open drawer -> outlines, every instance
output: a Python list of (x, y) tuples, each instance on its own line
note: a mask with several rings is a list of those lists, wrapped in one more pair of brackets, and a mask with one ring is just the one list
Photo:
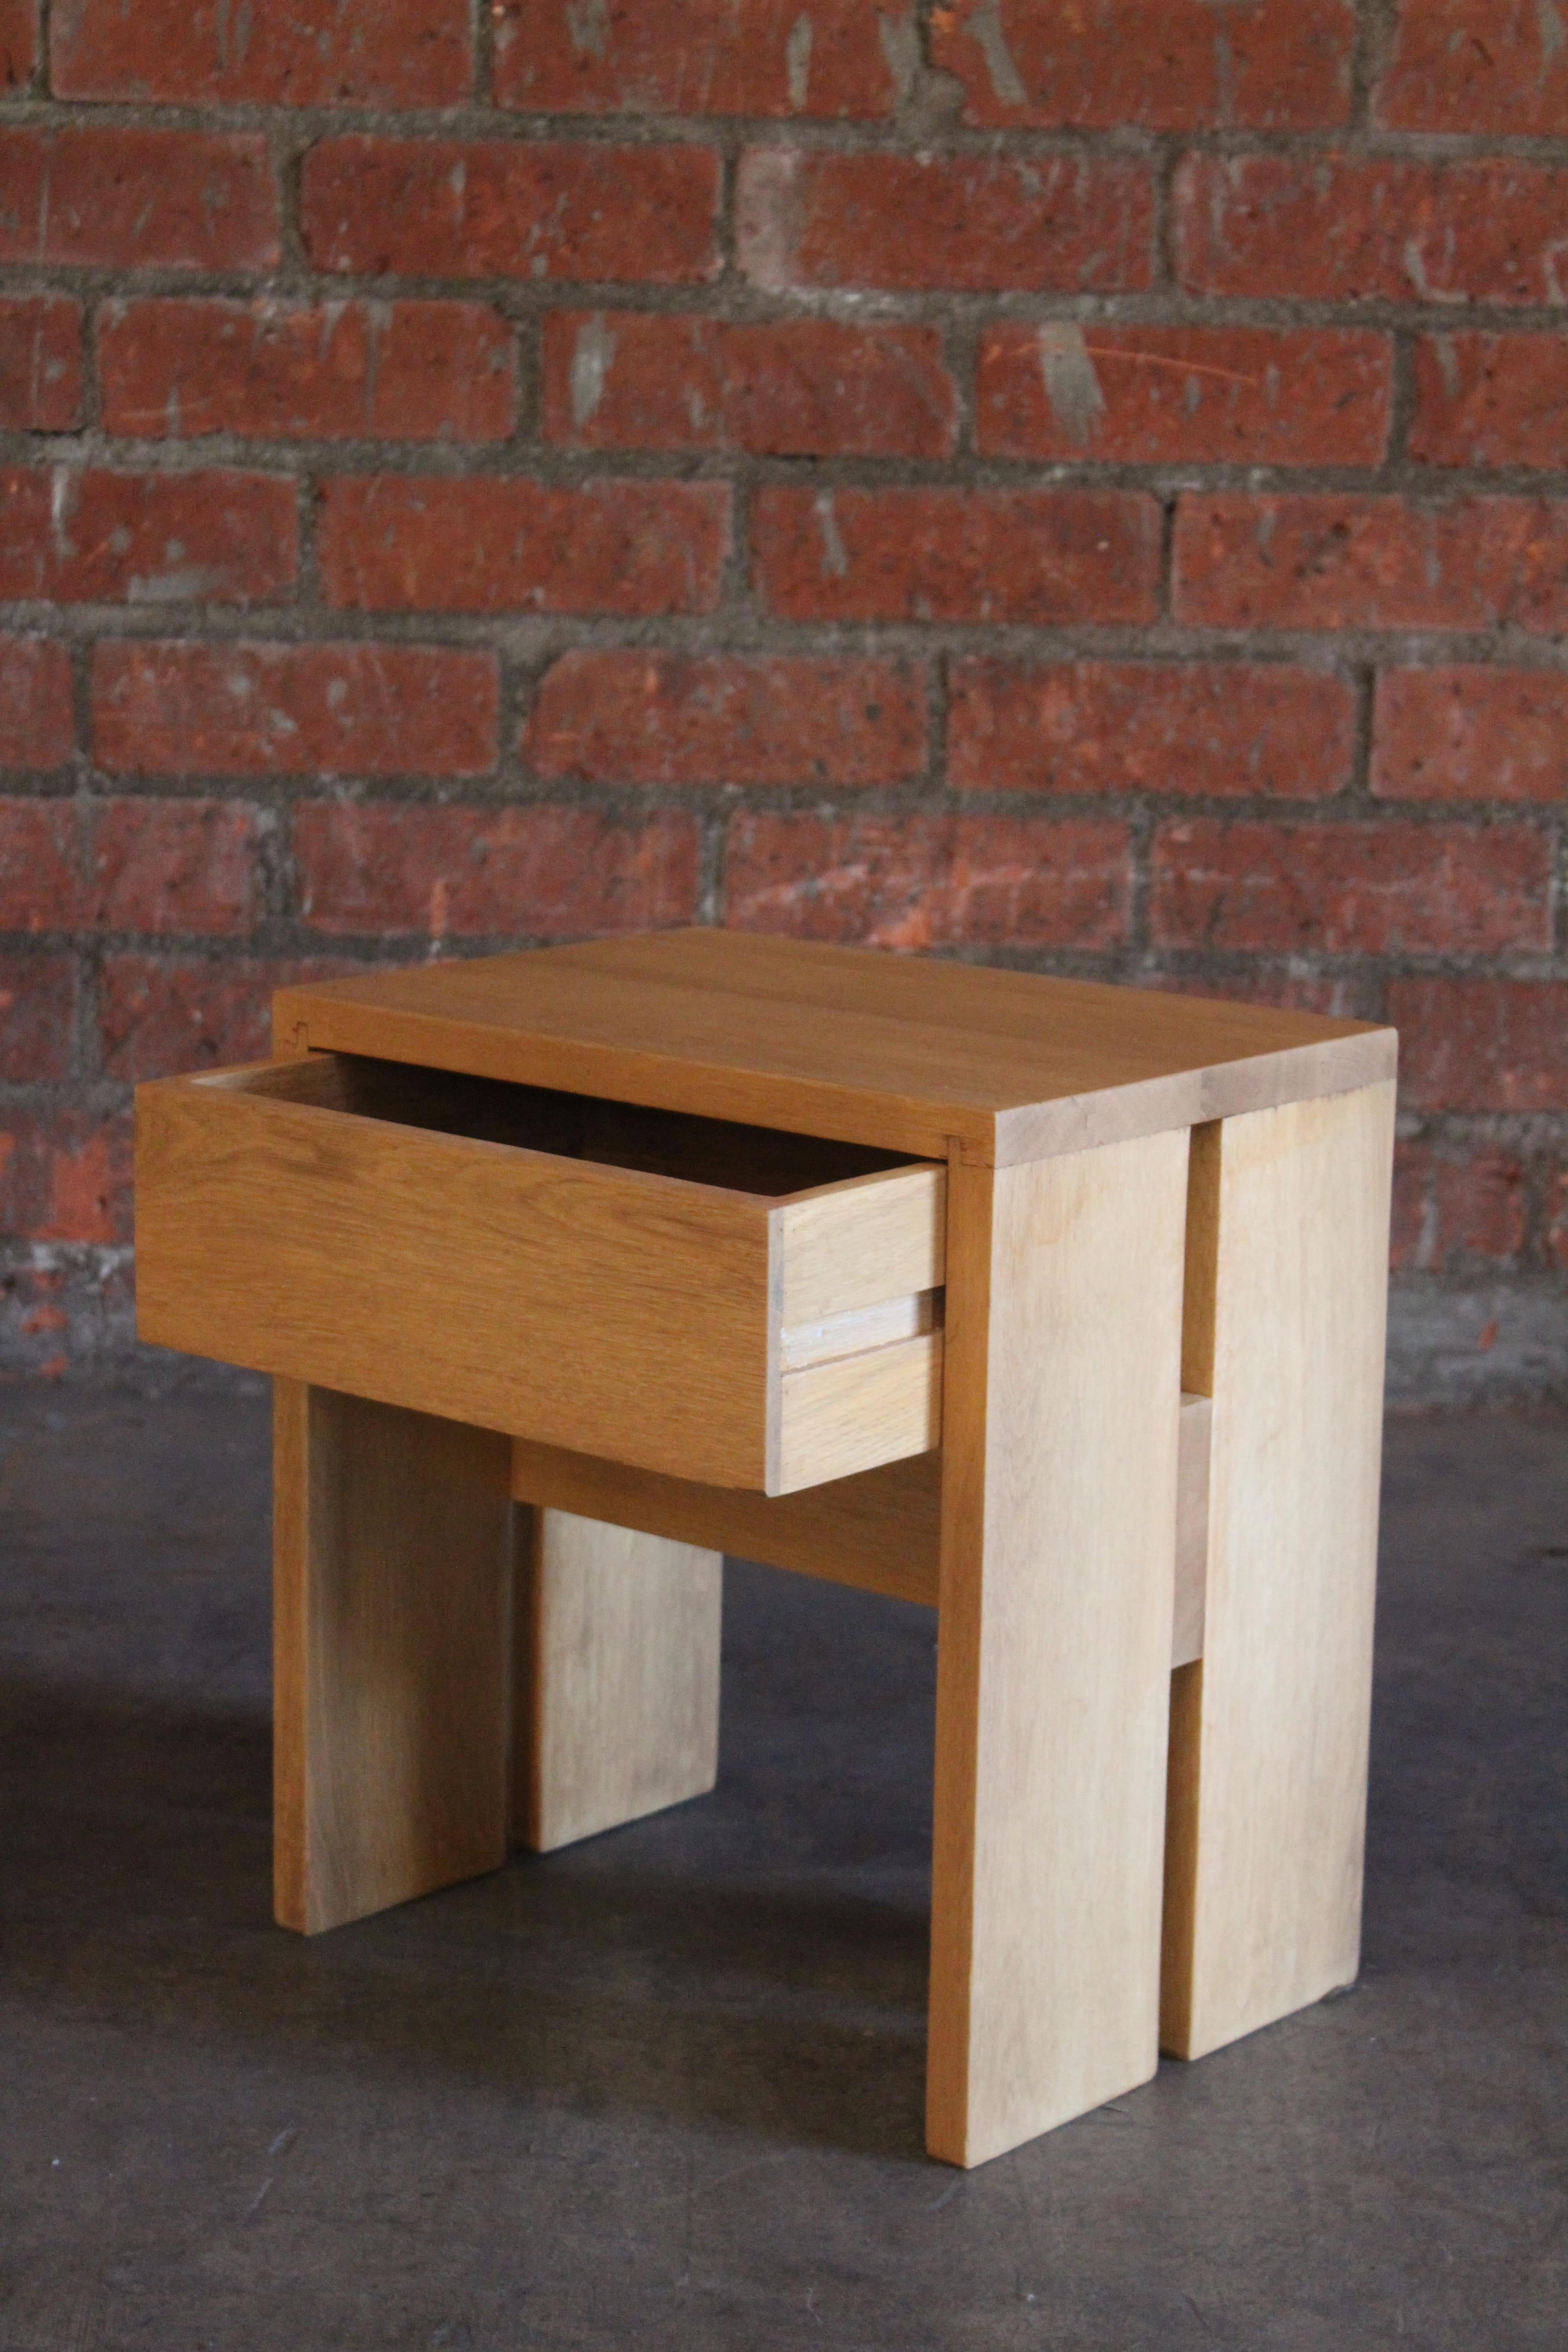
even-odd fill
[(868, 1149), (361, 1057), (321, 1054), (140, 1087), (136, 1097), (138, 1328), (149, 1341), (708, 1484), (784, 1494), (931, 1449), (939, 1444), (945, 1170)]

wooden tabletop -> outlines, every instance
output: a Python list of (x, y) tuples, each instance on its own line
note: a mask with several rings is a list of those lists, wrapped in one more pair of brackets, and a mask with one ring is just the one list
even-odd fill
[(1008, 1165), (1369, 1085), (1394, 1075), (1396, 1039), (1393, 1029), (1262, 1007), (706, 929), (613, 940), (374, 974), (279, 992), (273, 1005), (278, 1048), (352, 1052), (944, 1158), (955, 1141), (967, 1160)]

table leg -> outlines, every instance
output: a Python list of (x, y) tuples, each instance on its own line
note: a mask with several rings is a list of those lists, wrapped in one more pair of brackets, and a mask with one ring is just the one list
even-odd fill
[(1173, 1587), (1187, 1133), (1184, 1130), (1003, 1171), (952, 1165), (950, 1185), (928, 2128), (931, 2153), (964, 2166), (982, 2162), (1147, 2080), (1156, 2068), (1162, 1863)]
[(499, 1866), (506, 1860), (513, 1515), (507, 1440), (455, 1423), (280, 1379), (274, 1385), (275, 1899), (279, 1923), (311, 1934)]
[(552, 1508), (531, 1514), (533, 1525), (518, 1619), (518, 1684), (515, 1816), (523, 1843), (546, 1852), (712, 1790), (717, 1775), (722, 1555)]
[(1379, 1486), (1394, 1087), (1392, 1084), (1237, 1117), (1194, 1131), (1183, 1384), (1214, 1397), (1204, 1656), (1173, 1677), (1161, 2040), (1172, 2053), (1195, 2058), (1320, 1998), (1354, 1977), (1358, 1967)]

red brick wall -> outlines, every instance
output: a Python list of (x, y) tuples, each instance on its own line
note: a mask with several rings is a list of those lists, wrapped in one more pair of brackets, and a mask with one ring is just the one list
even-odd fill
[(1484, 1356), (1520, 1299), (1561, 1301), (1568, 1269), (1568, 961), (1562, 901), (1568, 726), (1568, 0), (164, 0), (0, 1), (0, 1194), (11, 1364), (52, 1364), (123, 1339), (128, 1087), (141, 1076), (260, 1051), (267, 992), (287, 975), (699, 919), (1283, 1001), (1398, 1021), (1407, 1071), (1395, 1253), (1415, 1297), (1458, 1299)]

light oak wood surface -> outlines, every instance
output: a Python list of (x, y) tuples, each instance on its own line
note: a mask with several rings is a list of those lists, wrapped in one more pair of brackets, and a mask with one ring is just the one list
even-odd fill
[(1358, 1968), (1377, 1527), (1394, 1088), (1383, 1084), (1360, 1093), (1228, 1119), (1194, 1151), (1192, 1232), (1201, 1239), (1187, 1304), (1186, 1378), (1213, 1385), (1213, 1429), (1203, 1657), (1174, 1678), (1161, 2041), (1173, 2053), (1196, 2058), (1352, 1980)]
[(946, 1173), (939, 1165), (878, 1172), (816, 1190), (781, 1203), (775, 1213), (782, 1322), (788, 1328), (934, 1291), (944, 1282)]
[[(935, 1608), (939, 1597), (941, 1456), (933, 1452), (784, 1496), (771, 1497), (666, 1478), (611, 1461), (519, 1442), (513, 1446), (512, 1489), (516, 1498), (711, 1548), (738, 1558)], [(1207, 1541), (1206, 1512), (1211, 1406), (1208, 1398), (1183, 1395), (1179, 1420), (1177, 1527), (1172, 1666), (1179, 1667), (1201, 1654)]]
[(510, 1664), (513, 1525), (504, 1438), (285, 1380), (274, 1389), (275, 1906), (279, 1924), (311, 1935), (501, 1865), (508, 1851)]
[[(839, 1176), (843, 1148), (791, 1139), (791, 1176), (805, 1173), (814, 1156), (828, 1181), (778, 1196), (775, 1143), (764, 1137), (756, 1192), (613, 1161), (606, 1133), (581, 1158), (581, 1102), (389, 1065), (314, 1055), (140, 1087), (137, 1098), (139, 1329), (151, 1341), (579, 1451), (612, 1432), (621, 1456), (650, 1470), (777, 1494), (925, 1449), (940, 1431), (940, 1337), (931, 1332), (874, 1345), (847, 1319), (838, 1332), (843, 1351), (785, 1370), (784, 1317), (848, 1317), (880, 1301), (915, 1318), (940, 1273), (945, 1171), (894, 1166)], [(747, 1166), (745, 1133), (721, 1128), (713, 1142), (721, 1173), (731, 1178)], [(679, 1123), (685, 1165), (700, 1164), (702, 1122)]]
[(775, 1497), (658, 1475), (622, 1463), (520, 1441), (512, 1447), (512, 1492), (518, 1498), (894, 1598), (932, 1606), (937, 1602), (941, 1464), (935, 1453), (902, 1460), (826, 1485)]
[(1178, 1449), (1177, 1513), (1174, 1601), (1172, 1654), (1172, 1668), (1179, 1668), (1199, 1658), (1203, 1653), (1206, 1585), (1210, 1461), (1212, 1440), (1212, 1402), (1207, 1396), (1183, 1393)]
[(1145, 2081), (1157, 2066), (1162, 1864), (1174, 1567), (1184, 1243), (1188, 1137), (1183, 1130), (1006, 1171), (951, 1167), (927, 2146), (958, 2165), (977, 2164)]
[(1393, 1074), (1394, 1032), (1310, 1014), (701, 929), (434, 965), (285, 990), (274, 1001), (279, 1051), (332, 1048), (849, 1140), (940, 1160), (956, 1138), (965, 1159), (1008, 1165), (1320, 1094), (1346, 1092)]
[(544, 1853), (706, 1792), (715, 1785), (718, 1759), (722, 1554), (553, 1509), (532, 1511), (518, 1615), (516, 1816), (523, 1843)]

